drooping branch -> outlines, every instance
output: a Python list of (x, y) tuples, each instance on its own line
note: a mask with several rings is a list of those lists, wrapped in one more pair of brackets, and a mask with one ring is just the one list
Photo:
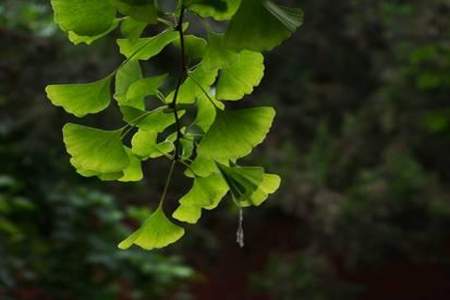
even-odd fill
[(176, 130), (177, 134), (176, 133), (175, 148), (175, 153), (174, 157), (175, 161), (179, 161), (181, 150), (181, 146), (180, 141), (182, 136), (181, 129), (180, 121), (177, 109), (177, 100), (182, 83), (187, 76), (187, 69), (185, 53), (185, 48), (183, 26), (183, 22), (185, 10), (183, 3), (180, 10), (180, 14), (176, 28), (179, 33), (180, 43), (180, 68), (179, 75), (171, 106), (172, 107), (175, 119)]

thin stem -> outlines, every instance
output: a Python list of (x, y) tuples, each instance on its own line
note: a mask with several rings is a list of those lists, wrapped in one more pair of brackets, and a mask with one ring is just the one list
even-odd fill
[(164, 200), (166, 199), (167, 194), (168, 190), (173, 174), (174, 169), (176, 162), (176, 160), (172, 160), (171, 165), (169, 171), (161, 197), (159, 205), (159, 208), (162, 208)]
[(180, 142), (182, 135), (181, 130), (180, 119), (176, 108), (178, 95), (182, 83), (187, 76), (187, 70), (185, 54), (184, 35), (183, 28), (183, 22), (185, 10), (184, 4), (182, 4), (181, 7), (179, 19), (177, 24), (176, 29), (179, 33), (180, 41), (180, 73), (178, 79), (177, 85), (175, 90), (173, 99), (171, 105), (173, 109), (175, 120), (177, 134), (175, 142), (175, 154), (174, 159), (179, 161), (180, 155)]

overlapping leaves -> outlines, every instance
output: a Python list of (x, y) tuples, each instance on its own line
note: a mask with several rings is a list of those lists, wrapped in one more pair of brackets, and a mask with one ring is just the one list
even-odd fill
[[(272, 49), (290, 36), (303, 23), (301, 10), (281, 6), (269, 0), (184, 0), (174, 12), (161, 12), (153, 0), (51, 0), (56, 22), (74, 44), (84, 43), (89, 44), (120, 28), (123, 38), (116, 39), (118, 47), (125, 60), (110, 74), (94, 82), (49, 85), (46, 89), (47, 95), (52, 103), (77, 117), (98, 113), (106, 109), (114, 98), (125, 125), (117, 129), (107, 130), (71, 123), (66, 124), (63, 129), (64, 142), (72, 165), (81, 176), (125, 182), (139, 181), (143, 178), (142, 163), (155, 158), (177, 159), (178, 165), (185, 167), (185, 174), (192, 179), (192, 187), (179, 200), (179, 205), (172, 214), (172, 218), (182, 222), (197, 223), (204, 210), (215, 209), (228, 193), (238, 207), (259, 206), (280, 187), (280, 177), (266, 172), (262, 167), (248, 167), (239, 165), (238, 160), (246, 156), (264, 140), (270, 129), (276, 112), (272, 107), (259, 107), (240, 109), (224, 106), (229, 101), (237, 101), (250, 94), (261, 82), (264, 72), (264, 58), (261, 52)], [(119, 248), (126, 249), (134, 245), (147, 249), (163, 248), (184, 236), (184, 229), (172, 221), (163, 210), (165, 191), (158, 207), (137, 230), (119, 244)], [(146, 74), (140, 66), (169, 48), (179, 54), (184, 64), (178, 78), (171, 78), (171, 72)], [(224, 33), (209, 32), (204, 38), (187, 33), (190, 24), (182, 22), (182, 16), (189, 13), (218, 21), (230, 20)], [(148, 35), (146, 29), (156, 22), (167, 27), (160, 32)], [(175, 25), (170, 15), (180, 20)]]

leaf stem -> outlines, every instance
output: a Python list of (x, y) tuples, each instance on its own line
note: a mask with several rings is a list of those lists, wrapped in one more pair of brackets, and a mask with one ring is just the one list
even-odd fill
[(164, 186), (163, 193), (162, 193), (159, 205), (159, 208), (162, 208), (164, 201), (166, 198), (168, 190), (171, 180), (173, 176), (173, 173), (176, 162), (176, 160), (172, 160), (168, 175)]

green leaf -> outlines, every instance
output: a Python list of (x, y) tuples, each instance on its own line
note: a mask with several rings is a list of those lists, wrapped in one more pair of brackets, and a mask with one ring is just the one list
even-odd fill
[(117, 43), (119, 46), (121, 54), (130, 59), (137, 60), (147, 60), (156, 55), (160, 53), (166, 46), (174, 41), (179, 38), (178, 32), (174, 31), (165, 31), (155, 36), (147, 38), (140, 38), (135, 40), (123, 39), (118, 39)]
[(255, 52), (245, 50), (240, 52), (237, 58), (229, 65), (222, 69), (218, 80), (217, 87), (216, 98), (220, 100), (240, 100), (244, 95), (252, 93), (253, 87), (258, 86), (264, 75), (264, 58), (262, 54)]
[(125, 149), (129, 159), (129, 165), (123, 171), (123, 176), (118, 179), (119, 181), (124, 182), (134, 182), (142, 180), (143, 176), (141, 161), (130, 149), (126, 147)]
[(158, 144), (157, 140), (158, 132), (151, 130), (139, 129), (134, 135), (131, 142), (132, 148), (133, 153), (141, 157), (146, 158), (150, 157), (155, 158), (168, 154), (174, 150), (173, 142), (168, 141), (164, 141)]
[(91, 36), (85, 36), (79, 35), (72, 31), (68, 31), (68, 37), (71, 42), (76, 45), (83, 43), (89, 45), (95, 41), (107, 35), (115, 29), (116, 29), (120, 22), (119, 19), (115, 19), (109, 28), (105, 31), (97, 35)]
[(72, 162), (82, 170), (88, 170), (99, 173), (113, 173), (120, 172), (129, 166), (129, 159), (121, 140), (121, 130), (115, 130), (111, 131), (98, 129), (71, 123), (67, 123), (63, 129), (63, 136), (67, 151), (72, 157)]
[(134, 40), (140, 37), (142, 33), (147, 26), (148, 24), (145, 22), (139, 21), (129, 17), (123, 20), (121, 26), (121, 32), (127, 39)]
[(220, 171), (230, 190), (233, 199), (239, 203), (243, 201), (250, 201), (252, 195), (256, 192), (264, 177), (264, 169), (260, 167), (228, 167), (221, 164), (217, 164)]
[[(121, 109), (125, 121), (130, 124), (146, 130), (152, 130), (158, 132), (162, 132), (168, 127), (175, 123), (175, 118), (173, 113), (165, 113), (165, 107), (161, 107), (157, 108), (152, 111), (144, 111), (133, 108), (132, 107), (122, 106)], [(184, 115), (185, 111), (179, 109), (179, 116), (180, 118)]]
[(189, 192), (180, 199), (180, 205), (175, 211), (172, 216), (177, 220), (189, 223), (196, 223), (200, 217), (202, 208), (209, 209), (214, 209), (219, 204), (220, 200), (224, 197), (228, 190), (227, 185), (220, 174), (216, 173), (207, 177), (195, 177), (193, 186)]
[(156, 95), (159, 89), (164, 83), (167, 78), (167, 74), (163, 74), (165, 75), (154, 76), (141, 79), (136, 81), (130, 85), (126, 95), (128, 101), (135, 99), (141, 99), (147, 96)]
[(295, 9), (279, 6), (272, 2), (267, 0), (242, 0), (242, 4), (240, 5), (239, 9), (231, 21), (225, 35), (226, 43), (229, 48), (240, 49), (245, 49), (257, 51), (270, 50), (277, 46), (286, 39), (290, 37), (291, 33), (297, 29), (302, 24), (303, 18), (303, 12), (299, 9)]
[(197, 112), (196, 117), (194, 121), (195, 124), (200, 127), (203, 131), (203, 132), (207, 132), (211, 126), (213, 124), (216, 117), (216, 108), (206, 96), (207, 95), (201, 95), (197, 97), (196, 105), (197, 103)]
[(208, 33), (208, 42), (206, 51), (204, 57), (202, 61), (203, 66), (207, 69), (214, 69), (216, 68), (221, 69), (230, 65), (235, 61), (239, 60), (239, 54), (235, 51), (227, 48), (225, 43), (223, 34), (212, 33)]
[(117, 246), (121, 249), (127, 249), (134, 244), (139, 246), (144, 249), (148, 250), (166, 247), (170, 244), (175, 242), (181, 238), (185, 232), (183, 228), (172, 223), (165, 215), (161, 207), (159, 207), (152, 215), (145, 220), (141, 227), (124, 240)]
[[(207, 43), (205, 39), (198, 37), (194, 35), (185, 35), (184, 38), (185, 48), (185, 52), (186, 56), (192, 59), (197, 59), (202, 58), (204, 54), (207, 46)], [(172, 43), (176, 46), (174, 47), (180, 48), (180, 40), (178, 39)]]
[(54, 11), (55, 22), (59, 25), (62, 30), (67, 32), (72, 31), (76, 34), (82, 36), (96, 36), (102, 34), (110, 28), (114, 20), (116, 13), (115, 8), (111, 5), (110, 1), (100, 0), (51, 0), (51, 4)]
[(122, 177), (123, 177), (124, 173), (124, 172), (121, 171), (108, 173), (104, 173), (96, 171), (85, 169), (74, 159), (72, 157), (70, 160), (71, 164), (75, 167), (77, 173), (85, 177), (91, 177), (95, 176), (104, 181), (108, 181), (117, 180)]
[[(208, 92), (211, 86), (214, 82), (217, 76), (218, 69), (209, 69), (205, 68), (201, 63), (195, 70), (190, 73), (188, 78), (184, 81), (180, 88), (178, 96), (177, 103), (184, 104), (194, 103), (196, 98), (200, 96), (204, 95), (204, 92)], [(174, 92), (172, 92), (166, 97), (167, 101), (172, 102), (174, 96)]]
[(216, 164), (213, 160), (206, 158), (201, 155), (197, 155), (193, 162), (191, 163), (190, 168), (186, 170), (185, 174), (189, 177), (196, 177), (194, 176), (206, 177), (214, 173), (218, 172), (218, 170)]
[(115, 80), (115, 92), (114, 97), (121, 106), (128, 106), (143, 110), (145, 108), (144, 101), (143, 97), (139, 99), (133, 99), (133, 101), (128, 101), (127, 94), (129, 87), (135, 82), (139, 80), (143, 77), (141, 68), (139, 62), (131, 60), (127, 62), (119, 67), (116, 73)]
[(274, 193), (279, 187), (281, 182), (281, 178), (275, 174), (264, 174), (261, 182), (256, 190), (251, 195), (246, 201), (245, 199), (240, 202), (243, 207), (252, 205), (255, 206), (259, 206), (267, 199), (268, 195)]
[(192, 4), (189, 5), (189, 9), (197, 14), (202, 17), (211, 17), (214, 19), (219, 21), (228, 20), (234, 15), (239, 7), (241, 0), (192, 0)]
[(217, 116), (213, 124), (200, 143), (198, 147), (198, 153), (206, 158), (213, 159), (220, 162), (225, 162), (245, 156), (251, 152), (254, 147), (263, 141), (271, 126), (276, 111), (270, 107), (259, 107), (230, 111), (218, 111)]
[(46, 87), (47, 96), (54, 106), (62, 106), (65, 111), (73, 114), (78, 117), (82, 117), (90, 113), (96, 113), (101, 111), (109, 105), (111, 98), (111, 93), (110, 88), (112, 76), (110, 75), (105, 78), (91, 83), (73, 84), (66, 84), (50, 85)]
[(156, 23), (157, 17), (157, 11), (155, 6), (153, 0), (139, 1), (117, 0), (111, 0), (112, 4), (116, 7), (119, 12), (124, 15), (129, 16), (139, 21), (145, 22), (149, 24)]

